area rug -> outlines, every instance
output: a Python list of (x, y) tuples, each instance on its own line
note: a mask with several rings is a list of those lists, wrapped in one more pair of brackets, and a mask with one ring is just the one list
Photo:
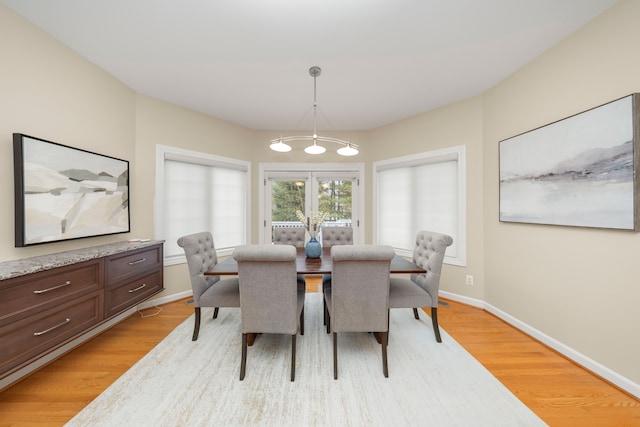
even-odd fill
[(192, 343), (193, 316), (180, 325), (165, 339), (69, 422), (67, 426), (393, 426), (538, 426), (546, 425), (442, 329), (442, 343), (436, 343), (429, 318), (423, 314), (420, 321), (415, 320), (411, 310), (392, 310), (388, 354), (389, 378), (383, 377), (380, 346), (372, 335), (364, 333), (338, 334), (339, 379), (333, 380), (332, 340), (322, 324), (322, 294), (308, 293), (305, 304), (305, 336), (298, 335), (295, 383), (290, 381), (291, 336), (260, 335), (248, 352), (246, 378), (239, 382), (241, 343), (239, 309), (221, 309), (217, 319), (211, 319), (211, 311), (204, 310), (199, 339)]

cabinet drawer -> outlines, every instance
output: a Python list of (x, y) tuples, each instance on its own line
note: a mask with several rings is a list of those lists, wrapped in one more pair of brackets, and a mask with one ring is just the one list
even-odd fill
[(63, 303), (0, 327), (0, 372), (4, 372), (19, 366), (33, 358), (41, 356), (97, 324), (102, 320), (103, 306), (102, 290)]
[(113, 286), (105, 289), (105, 317), (109, 317), (125, 310), (150, 296), (163, 290), (162, 269), (137, 279), (117, 286)]
[(105, 259), (105, 284), (108, 286), (128, 279), (152, 269), (162, 269), (162, 245), (128, 252), (122, 254), (114, 255)]
[(98, 259), (58, 268), (30, 275), (15, 278), (0, 282), (0, 326), (11, 318), (15, 320), (14, 316), (23, 317), (29, 314), (29, 310), (40, 309), (46, 309), (49, 305), (69, 300), (82, 295), (97, 291), (102, 288), (102, 260)]

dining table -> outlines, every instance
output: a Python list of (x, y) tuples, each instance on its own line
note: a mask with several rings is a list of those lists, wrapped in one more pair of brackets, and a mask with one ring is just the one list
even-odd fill
[[(305, 253), (304, 248), (297, 248), (296, 261), (296, 266), (297, 274), (302, 275), (319, 275), (332, 273), (332, 267), (331, 248), (327, 247), (322, 249), (321, 257), (317, 258), (308, 258)], [(390, 274), (397, 274), (426, 273), (426, 270), (409, 260), (401, 256), (395, 255), (390, 264)], [(212, 269), (205, 272), (204, 275), (219, 276), (238, 274), (238, 266), (236, 260), (231, 256), (216, 264)], [(247, 345), (252, 346), (255, 340), (256, 334), (250, 334)], [(381, 343), (381, 338), (378, 334), (374, 334), (378, 343)]]
[[(331, 248), (323, 248), (320, 258), (309, 258), (305, 256), (304, 248), (297, 248), (296, 265), (297, 274), (304, 275), (314, 275), (331, 274), (332, 270)], [(391, 262), (390, 269), (390, 274), (397, 274), (426, 273), (426, 270), (409, 260), (401, 256), (395, 255)], [(237, 262), (230, 256), (217, 264), (210, 270), (203, 273), (206, 275), (238, 275), (238, 269)]]

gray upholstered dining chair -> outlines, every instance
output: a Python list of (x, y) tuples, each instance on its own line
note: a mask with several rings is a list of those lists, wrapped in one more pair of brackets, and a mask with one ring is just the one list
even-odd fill
[(382, 245), (348, 245), (332, 247), (331, 252), (333, 266), (332, 271), (332, 287), (324, 290), (324, 298), (326, 303), (327, 325), (327, 333), (332, 332), (333, 336), (334, 380), (338, 378), (337, 355), (337, 332), (375, 332), (381, 334), (383, 373), (388, 378), (387, 352), (389, 321), (389, 294), (390, 264), (395, 254), (392, 246)]
[(327, 226), (322, 228), (322, 248), (329, 248), (336, 245), (353, 245), (353, 228), (344, 226)]
[(302, 336), (304, 332), (304, 305), (305, 293), (298, 288), (296, 277), (296, 248), (290, 245), (246, 245), (238, 247), (234, 250), (233, 257), (238, 264), (241, 315), (242, 349), (240, 380), (244, 379), (246, 368), (248, 334), (256, 333), (287, 334), (292, 336), (291, 361), (291, 381), (295, 380), (296, 336), (299, 328)]
[(427, 270), (427, 274), (411, 274), (410, 279), (390, 278), (389, 303), (390, 308), (413, 308), (415, 318), (419, 320), (418, 308), (431, 307), (431, 318), (435, 336), (438, 343), (442, 342), (439, 329), (437, 313), (439, 285), (441, 275), (441, 271), (446, 249), (453, 243), (452, 237), (444, 234), (428, 231), (419, 231), (417, 235), (412, 260), (419, 266)]
[(213, 319), (217, 318), (219, 307), (240, 307), (239, 288), (239, 282), (237, 277), (220, 280), (220, 276), (205, 276), (203, 273), (213, 268), (218, 262), (212, 235), (207, 231), (179, 237), (177, 243), (185, 252), (192, 288), (195, 314), (195, 323), (192, 341), (197, 341), (201, 320), (201, 307), (214, 307)]
[[(274, 229), (274, 245), (292, 245), (297, 248), (305, 248), (306, 229), (303, 227), (278, 227)], [(297, 275), (297, 279), (298, 287), (305, 291), (306, 291), (306, 280), (304, 275)]]
[(286, 244), (295, 246), (297, 248), (304, 248), (305, 244), (306, 230), (304, 227), (275, 227), (274, 230), (274, 244)]
[[(330, 248), (337, 245), (353, 245), (353, 228), (344, 226), (328, 226), (322, 228), (322, 248)], [(322, 277), (322, 290), (327, 289), (331, 287), (331, 274), (324, 274)], [(325, 311), (324, 323), (326, 326), (326, 306)]]

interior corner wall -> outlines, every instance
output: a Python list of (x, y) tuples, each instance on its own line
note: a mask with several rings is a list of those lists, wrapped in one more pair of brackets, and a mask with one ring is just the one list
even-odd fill
[[(466, 239), (467, 261), (466, 266), (444, 265), (439, 289), (471, 300), (483, 301), (484, 292), (483, 217), (483, 184), (482, 180), (483, 156), (482, 134), (483, 106), (481, 97), (475, 97), (376, 129), (370, 133), (370, 146), (367, 159), (366, 186), (369, 190), (366, 195), (366, 205), (365, 210), (367, 223), (372, 224), (373, 206), (374, 196), (372, 186), (373, 177), (372, 162), (463, 145), (466, 153)], [(465, 275), (474, 275), (474, 287), (465, 284)], [(429, 182), (420, 184), (428, 187)]]
[[(19, 133), (123, 159), (130, 161), (130, 173), (135, 174), (134, 148), (135, 144), (135, 95), (133, 91), (5, 6), (0, 4), (0, 51), (3, 59), (0, 68), (0, 197), (3, 203), (0, 225), (0, 262), (119, 241), (127, 238), (128, 234), (98, 237), (19, 248), (14, 248), (14, 194), (12, 133)], [(134, 181), (132, 189), (134, 199), (137, 191)]]
[[(136, 186), (140, 189), (132, 200), (132, 212), (136, 213), (135, 217), (137, 237), (154, 237), (154, 222), (156, 145), (161, 145), (237, 159), (251, 161), (253, 156), (252, 144), (254, 132), (234, 124), (156, 99), (142, 95), (136, 95), (136, 140), (135, 155), (137, 170), (135, 177)], [(191, 291), (188, 270), (186, 263), (164, 267), (164, 282), (165, 290), (156, 297), (163, 298)]]
[(639, 91), (640, 61), (637, 43), (640, 38), (640, 1), (626, 0), (615, 5), (585, 26), (490, 90), (483, 96), (484, 102), (484, 214), (485, 302), (514, 317), (612, 371), (636, 383), (640, 384), (640, 343), (637, 330), (640, 323), (640, 264), (637, 259), (640, 247), (640, 233), (591, 228), (499, 223), (499, 141)]

